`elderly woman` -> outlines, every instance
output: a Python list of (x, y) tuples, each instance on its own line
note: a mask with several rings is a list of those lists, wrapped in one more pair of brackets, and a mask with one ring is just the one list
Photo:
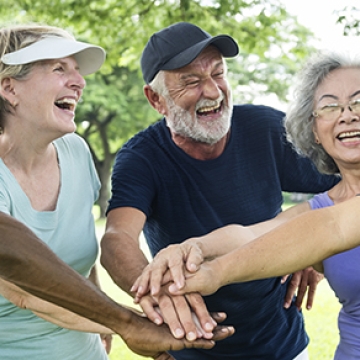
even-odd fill
[[(248, 227), (233, 225), (220, 229), (202, 238), (190, 239), (185, 243), (166, 249), (156, 257), (154, 261), (138, 280), (133, 288), (137, 292), (137, 299), (150, 288), (153, 295), (157, 294), (163, 273), (170, 267), (162, 283), (172, 278), (174, 282), (169, 289), (175, 294), (199, 290), (204, 294), (212, 293), (222, 286), (230, 283), (282, 275), (312, 265), (316, 270), (323, 272), (342, 305), (339, 317), (340, 342), (335, 354), (335, 360), (360, 359), (360, 288), (358, 279), (360, 275), (360, 233), (357, 223), (360, 199), (354, 197), (360, 194), (360, 59), (349, 55), (323, 52), (311, 58), (300, 73), (294, 99), (287, 114), (285, 122), (289, 139), (299, 151), (310, 158), (321, 172), (329, 174), (340, 174), (341, 181), (327, 192), (315, 196), (307, 202), (294, 207), (270, 221)], [(317, 210), (311, 214), (303, 214), (243, 247), (239, 246), (265, 233), (295, 216), (309, 210), (332, 206), (334, 210)], [(185, 281), (182, 266), (169, 265), (185, 262), (187, 270), (192, 272)], [(202, 260), (212, 257), (216, 259), (201, 264)], [(350, 249), (340, 254), (336, 253)]]

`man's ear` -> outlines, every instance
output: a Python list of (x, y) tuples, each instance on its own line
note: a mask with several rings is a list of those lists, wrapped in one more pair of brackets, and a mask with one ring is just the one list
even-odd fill
[(5, 77), (7, 78), (3, 78), (0, 82), (0, 94), (2, 98), (6, 99), (9, 103), (15, 107), (17, 104), (17, 98), (15, 94), (14, 83), (13, 79), (9, 77)]
[(151, 106), (161, 114), (164, 115), (166, 114), (166, 110), (165, 99), (160, 95), (154, 91), (152, 89), (150, 85), (145, 85), (144, 88), (144, 93), (149, 102)]

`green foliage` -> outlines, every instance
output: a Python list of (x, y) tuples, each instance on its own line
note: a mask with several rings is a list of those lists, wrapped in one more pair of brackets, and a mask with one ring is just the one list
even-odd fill
[[(116, 151), (132, 135), (157, 120), (159, 115), (149, 106), (142, 92), (143, 82), (140, 71), (140, 58), (143, 47), (151, 34), (166, 26), (179, 21), (187, 21), (195, 23), (212, 34), (226, 33), (232, 36), (238, 41), (241, 51), (239, 58), (229, 61), (230, 80), (234, 90), (234, 102), (251, 102), (256, 95), (274, 93), (281, 99), (285, 100), (293, 75), (308, 52), (307, 40), (311, 35), (309, 31), (298, 24), (296, 19), (288, 15), (282, 4), (277, 0), (98, 0), (12, 0), (10, 7), (7, 0), (0, 0), (0, 24), (7, 24), (9, 19), (16, 23), (35, 22), (48, 24), (62, 27), (74, 34), (77, 39), (101, 45), (107, 50), (107, 59), (101, 70), (97, 74), (87, 77), (87, 86), (82, 102), (77, 109), (78, 132), (85, 138), (91, 148), (103, 187), (107, 186), (112, 164)], [(103, 209), (109, 194), (105, 187), (100, 194), (100, 204)]]
[(360, 35), (360, 7), (358, 6), (348, 6), (343, 9), (339, 11), (336, 11), (338, 18), (337, 23), (341, 24), (344, 28), (344, 32), (343, 30), (344, 35), (351, 36), (356, 36)]

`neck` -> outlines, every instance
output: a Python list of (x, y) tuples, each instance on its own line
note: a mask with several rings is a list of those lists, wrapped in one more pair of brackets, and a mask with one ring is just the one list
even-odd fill
[(24, 173), (31, 173), (37, 169), (42, 169), (48, 165), (57, 158), (55, 149), (52, 143), (43, 144), (39, 144), (30, 140), (24, 139), (21, 141), (16, 141), (16, 139), (12, 139), (4, 133), (0, 136), (0, 157), (9, 169), (16, 170), (14, 169), (20, 170)]
[(209, 144), (193, 140), (194, 139), (187, 138), (177, 134), (171, 133), (172, 139), (176, 145), (180, 148), (187, 154), (195, 159), (200, 160), (209, 160), (214, 159), (220, 156), (223, 152), (227, 144), (230, 132), (229, 132), (215, 144)]
[(337, 203), (348, 200), (352, 198), (358, 194), (360, 194), (360, 171), (356, 170), (351, 172), (347, 171), (341, 171), (341, 181), (330, 190), (329, 191), (329, 195), (335, 203)]

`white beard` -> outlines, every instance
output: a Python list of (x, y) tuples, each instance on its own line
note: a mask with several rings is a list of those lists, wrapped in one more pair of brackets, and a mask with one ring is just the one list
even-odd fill
[[(202, 122), (196, 115), (192, 116), (189, 111), (185, 110), (176, 104), (170, 96), (165, 96), (169, 112), (173, 116), (165, 118), (168, 126), (174, 133), (183, 137), (190, 138), (197, 142), (206, 143), (211, 145), (216, 143), (222, 139), (229, 131), (231, 123), (232, 109), (233, 109), (231, 92), (229, 93), (227, 98), (228, 104), (223, 103), (222, 116), (214, 121), (209, 121), (209, 120)], [(209, 106), (213, 106), (219, 103), (219, 100), (214, 101), (206, 100), (200, 100), (196, 105), (196, 109)], [(222, 100), (226, 96), (222, 95)]]

